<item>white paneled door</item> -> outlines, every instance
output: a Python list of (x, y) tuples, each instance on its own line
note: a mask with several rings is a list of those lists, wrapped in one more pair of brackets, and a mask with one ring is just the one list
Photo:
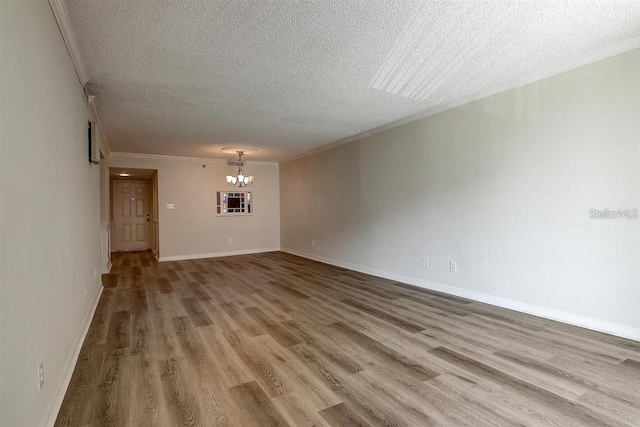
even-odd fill
[(151, 248), (151, 219), (150, 215), (151, 207), (151, 196), (150, 185), (148, 182), (136, 181), (114, 181), (114, 214), (116, 245), (116, 250), (120, 251), (143, 250)]

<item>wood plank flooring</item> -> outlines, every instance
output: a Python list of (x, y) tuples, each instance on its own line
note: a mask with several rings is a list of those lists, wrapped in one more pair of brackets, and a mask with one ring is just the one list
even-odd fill
[(640, 426), (640, 343), (590, 331), (322, 264), (280, 252), (232, 257), (158, 263), (149, 252), (115, 253), (112, 272), (103, 278), (104, 290), (57, 419), (56, 426), (513, 426)]

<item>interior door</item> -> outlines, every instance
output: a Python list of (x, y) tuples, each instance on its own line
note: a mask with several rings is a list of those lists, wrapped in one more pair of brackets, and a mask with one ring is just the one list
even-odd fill
[(116, 244), (116, 250), (121, 251), (143, 250), (150, 249), (151, 245), (150, 201), (151, 197), (150, 183), (141, 181), (119, 181), (114, 181), (114, 213)]

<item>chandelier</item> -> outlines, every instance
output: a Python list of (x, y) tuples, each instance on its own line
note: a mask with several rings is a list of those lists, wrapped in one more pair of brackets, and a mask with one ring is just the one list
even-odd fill
[(243, 172), (243, 164), (242, 157), (245, 153), (242, 151), (236, 151), (238, 155), (238, 162), (228, 162), (228, 165), (238, 166), (238, 171), (236, 176), (227, 175), (226, 178), (227, 183), (232, 186), (241, 188), (250, 186), (254, 181), (254, 176), (245, 176)]

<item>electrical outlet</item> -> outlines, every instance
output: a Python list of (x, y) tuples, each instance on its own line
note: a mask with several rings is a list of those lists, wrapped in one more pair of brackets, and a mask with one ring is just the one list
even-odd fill
[(228, 238), (229, 244), (233, 244), (233, 238), (229, 238), (229, 240)]
[(450, 262), (450, 272), (457, 272), (457, 262), (451, 261)]
[(40, 362), (38, 366), (38, 389), (41, 390), (44, 384), (44, 362)]
[(424, 258), (423, 256), (422, 261), (422, 266), (423, 268), (427, 268), (429, 267), (429, 263), (428, 258)]
[(315, 245), (315, 240), (311, 240), (311, 246), (314, 247)]
[(85, 299), (87, 298), (88, 294), (88, 284), (85, 283)]

